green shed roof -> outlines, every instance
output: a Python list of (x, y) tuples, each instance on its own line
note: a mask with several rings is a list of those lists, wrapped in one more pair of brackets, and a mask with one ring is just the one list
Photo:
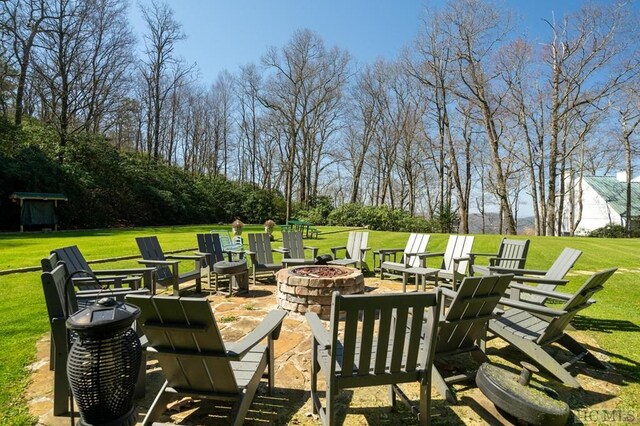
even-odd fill
[[(590, 176), (584, 178), (587, 183), (609, 204), (614, 211), (621, 215), (626, 214), (626, 182), (619, 182), (616, 177), (606, 176)], [(640, 216), (640, 182), (631, 182), (631, 216)]]
[(47, 193), (25, 192), (14, 192), (10, 197), (11, 199), (36, 200), (58, 200), (67, 201), (68, 199), (64, 194), (58, 193)]

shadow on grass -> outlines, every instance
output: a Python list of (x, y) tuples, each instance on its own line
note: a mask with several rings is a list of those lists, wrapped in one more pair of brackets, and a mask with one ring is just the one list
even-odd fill
[(575, 316), (570, 324), (578, 330), (587, 331), (594, 331), (606, 333), (621, 332), (640, 332), (640, 327), (631, 321), (623, 320), (615, 320), (591, 318), (584, 316)]

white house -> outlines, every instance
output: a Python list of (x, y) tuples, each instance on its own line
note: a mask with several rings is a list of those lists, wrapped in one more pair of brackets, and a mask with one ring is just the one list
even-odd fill
[[(581, 181), (571, 186), (576, 201), (573, 207), (573, 222), (577, 224), (575, 235), (587, 235), (594, 230), (612, 224), (625, 226), (626, 220), (626, 172), (620, 172), (615, 176), (593, 176), (583, 177)], [(640, 216), (640, 176), (632, 179), (632, 191), (631, 195), (632, 203), (632, 224), (637, 221)], [(570, 233), (572, 208), (568, 194), (565, 198), (565, 208), (563, 214), (562, 230), (564, 235)], [(582, 188), (582, 212), (578, 204), (579, 189)]]

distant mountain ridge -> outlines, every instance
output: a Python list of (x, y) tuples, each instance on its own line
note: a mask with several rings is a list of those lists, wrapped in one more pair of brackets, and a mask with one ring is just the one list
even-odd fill
[[(485, 229), (484, 233), (489, 234), (496, 234), (500, 233), (499, 226), (500, 220), (499, 213), (485, 213)], [(534, 218), (532, 216), (528, 217), (517, 218), (517, 234), (529, 234), (533, 232), (534, 226)], [(482, 215), (473, 212), (469, 217), (469, 223), (470, 233), (474, 234), (478, 234), (482, 233)]]

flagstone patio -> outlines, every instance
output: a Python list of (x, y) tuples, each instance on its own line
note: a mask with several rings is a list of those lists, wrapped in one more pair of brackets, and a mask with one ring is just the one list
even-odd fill
[[(275, 344), (276, 358), (275, 382), (276, 390), (272, 396), (266, 395), (266, 385), (261, 385), (245, 424), (252, 425), (314, 425), (321, 424), (316, 416), (312, 415), (309, 391), (311, 338), (309, 329), (302, 315), (291, 313), (285, 318), (280, 338)], [(250, 294), (237, 296), (211, 295), (209, 299), (225, 340), (231, 342), (239, 339), (257, 324), (271, 309), (277, 309), (276, 286), (273, 282), (251, 286)], [(417, 424), (417, 420), (401, 404), (398, 412), (391, 412), (388, 400), (388, 390), (382, 386), (342, 392), (339, 398), (338, 419), (348, 425)], [(432, 424), (490, 424), (495, 425), (510, 424), (471, 382), (469, 387), (457, 387), (460, 403), (454, 407), (448, 404), (433, 390)], [(556, 382), (547, 383), (559, 392), (562, 399), (568, 402), (572, 408), (615, 409), (623, 378), (612, 369), (605, 372), (589, 369), (580, 364), (578, 379), (585, 389), (575, 390), (565, 388)], [(30, 366), (33, 372), (32, 379), (25, 396), (32, 413), (42, 425), (69, 425), (69, 417), (53, 417), (52, 412), (52, 373), (49, 369), (49, 337), (48, 332), (37, 344), (37, 362)], [(230, 406), (186, 399), (172, 404), (158, 421), (173, 424), (229, 424)], [(146, 398), (136, 401), (140, 422), (164, 380), (156, 361), (151, 359), (147, 362)], [(505, 361), (503, 357), (516, 362), (523, 359), (516, 351), (505, 347), (503, 341), (490, 341), (488, 353), (493, 360), (515, 371), (520, 370), (516, 364)], [(378, 293), (400, 291), (400, 282), (369, 277), (365, 279), (366, 290)], [(593, 350), (599, 358), (606, 361), (607, 357), (598, 350), (595, 341), (583, 333), (577, 332), (575, 336)], [(418, 400), (418, 385), (407, 385), (403, 388), (412, 399)]]

